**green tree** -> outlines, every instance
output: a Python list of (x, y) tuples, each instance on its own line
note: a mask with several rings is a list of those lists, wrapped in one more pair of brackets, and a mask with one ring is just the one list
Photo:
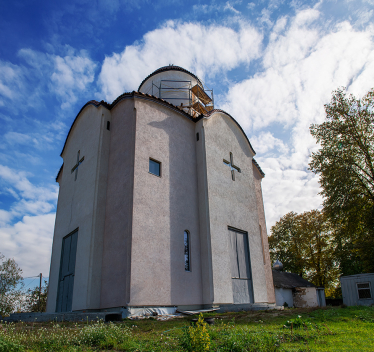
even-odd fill
[(294, 212), (289, 212), (280, 219), (271, 229), (271, 235), (268, 240), (269, 244), (270, 254), (272, 262), (278, 259), (283, 263), (284, 267), (287, 271), (299, 274), (300, 276), (304, 276), (306, 271), (305, 264), (305, 246), (302, 245), (303, 241), (302, 235), (300, 231), (299, 218), (298, 214)]
[(14, 259), (6, 259), (5, 256), (0, 253), (0, 316), (7, 316), (15, 310), (16, 304), (20, 302), (22, 294), (21, 288), (16, 288), (23, 285), (22, 280), (22, 271), (17, 264)]
[(40, 306), (39, 303), (39, 286), (36, 287), (32, 289), (28, 289), (27, 291), (25, 305), (25, 310), (29, 312), (45, 312), (46, 310), (46, 303), (48, 291), (48, 283), (45, 279), (44, 282), (44, 286), (43, 284), (41, 288), (40, 301)]
[(316, 153), (312, 153), (312, 159), (309, 165), (312, 171), (320, 175), (321, 193), (324, 197), (324, 210), (333, 226), (336, 251), (335, 255), (339, 262), (341, 272), (346, 275), (364, 272), (374, 272), (374, 89), (370, 90), (362, 99), (358, 99), (351, 95), (347, 95), (343, 87), (333, 92), (331, 103), (325, 105), (326, 121), (321, 124), (313, 124), (310, 128), (311, 133), (322, 147)]
[(269, 243), (270, 253), (272, 261), (279, 259), (283, 264), (286, 271), (296, 273), (318, 286), (323, 286), (327, 288), (336, 286), (338, 273), (337, 266), (334, 257), (334, 245), (330, 223), (322, 211), (315, 210), (299, 214), (291, 212), (282, 217), (271, 229), (271, 235), (269, 238)]
[(333, 232), (330, 223), (322, 211), (312, 210), (311, 211), (303, 213), (299, 215), (300, 218), (299, 223), (301, 235), (304, 244), (306, 248), (305, 251), (306, 278), (317, 286), (330, 287), (337, 285), (338, 270), (336, 261), (334, 257), (334, 251)]

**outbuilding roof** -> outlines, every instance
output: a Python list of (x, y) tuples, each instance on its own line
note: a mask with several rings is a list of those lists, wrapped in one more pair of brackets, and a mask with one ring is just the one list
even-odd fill
[(293, 273), (283, 272), (276, 270), (272, 270), (274, 286), (278, 288), (287, 288), (308, 287), (316, 287), (315, 285), (308, 281), (303, 278), (297, 274)]

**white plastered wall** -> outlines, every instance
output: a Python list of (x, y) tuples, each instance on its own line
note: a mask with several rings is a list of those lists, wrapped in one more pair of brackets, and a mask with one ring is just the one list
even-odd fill
[(317, 291), (316, 287), (296, 287), (293, 296), (294, 306), (298, 308), (318, 307), (317, 292)]
[[(64, 169), (58, 180), (60, 186), (54, 233), (50, 271), (50, 281), (47, 305), (47, 312), (54, 312), (56, 308), (62, 242), (63, 238), (79, 227), (73, 294), (72, 310), (89, 309), (98, 308), (100, 303), (100, 288), (102, 244), (105, 216), (105, 200), (107, 169), (107, 156), (109, 152), (109, 132), (106, 128), (106, 121), (110, 120), (110, 112), (102, 106), (98, 108), (92, 105), (87, 105), (80, 114), (75, 122), (69, 135), (62, 155), (64, 162)], [(85, 157), (83, 162), (79, 167), (77, 181), (71, 171), (77, 161), (77, 153), (79, 149), (81, 158)]]
[[(134, 189), (131, 264), (131, 279), (130, 306), (191, 305), (202, 305), (199, 229), (196, 154), (195, 123), (179, 111), (156, 101), (143, 98), (135, 98), (136, 116), (136, 131), (134, 173)], [(189, 230), (190, 238), (191, 272), (186, 272), (184, 266), (184, 230)], [(149, 173), (149, 157), (161, 163), (161, 178)]]
[(293, 307), (293, 296), (292, 289), (290, 288), (275, 288), (275, 293), (276, 305), (279, 306), (283, 306), (285, 302), (287, 303), (288, 307)]
[[(202, 236), (208, 237), (207, 231), (209, 231), (210, 242), (211, 260), (208, 258), (206, 265), (211, 265), (211, 278), (207, 277), (207, 272), (203, 280), (209, 279), (211, 288), (205, 287), (205, 297), (213, 297), (213, 304), (233, 304), (232, 282), (231, 278), (228, 233), (228, 226), (248, 232), (254, 299), (254, 303), (267, 302), (267, 293), (262, 245), (260, 232), (252, 162), (253, 153), (242, 131), (230, 117), (223, 113), (218, 112), (203, 121), (203, 130), (206, 170), (206, 181), (203, 174), (198, 176), (203, 178), (198, 185), (207, 183), (207, 193), (204, 208), (200, 215), (208, 212), (209, 219), (204, 220), (208, 223), (203, 226)], [(230, 168), (223, 163), (223, 159), (229, 160), (231, 151), (235, 163), (241, 169), (241, 173), (235, 172), (235, 181), (232, 181)]]

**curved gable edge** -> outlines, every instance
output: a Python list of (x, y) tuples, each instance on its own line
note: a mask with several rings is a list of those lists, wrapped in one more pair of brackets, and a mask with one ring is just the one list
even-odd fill
[(134, 97), (147, 100), (150, 100), (156, 103), (161, 104), (181, 114), (190, 120), (196, 122), (190, 115), (176, 106), (163, 99), (156, 97), (152, 95), (136, 91), (134, 91), (130, 93), (124, 93), (115, 99), (111, 105), (110, 104), (110, 109), (111, 109), (124, 99), (130, 97)]
[(63, 163), (60, 168), (57, 175), (55, 180), (56, 180), (57, 183), (58, 181), (58, 179), (63, 170), (64, 164), (65, 163)]
[(252, 158), (252, 162), (257, 169), (263, 178), (264, 176), (265, 178), (265, 174), (257, 162), (254, 158)]
[(197, 121), (201, 120), (203, 118), (208, 118), (212, 117), (215, 113), (222, 113), (229, 117), (235, 123), (242, 133), (248, 143), (249, 146), (254, 155), (256, 155), (256, 153), (253, 148), (246, 134), (238, 122), (229, 114), (223, 110), (219, 109), (213, 109), (215, 110), (211, 110), (209, 113), (205, 114), (201, 114), (196, 120)]
[(63, 148), (60, 154), (61, 158), (64, 151), (71, 132), (78, 118), (82, 112), (87, 106), (92, 105), (96, 107), (97, 108), (101, 105), (107, 108), (108, 109), (110, 109), (110, 105), (104, 101), (98, 102), (94, 100), (91, 100), (84, 105), (78, 113), (73, 122), (70, 128), (66, 138), (65, 141)]
[(115, 106), (121, 101), (126, 98), (135, 97), (152, 100), (157, 103), (160, 103), (170, 108), (186, 117), (195, 122), (198, 120), (192, 118), (191, 116), (182, 110), (168, 102), (164, 100), (151, 95), (135, 91), (124, 93), (118, 97), (110, 104), (104, 101), (99, 102), (92, 100), (86, 103), (81, 109), (75, 118), (70, 128), (68, 133), (62, 150), (59, 156), (62, 156), (71, 132), (75, 124), (83, 110), (88, 106), (91, 105), (95, 106), (97, 108), (101, 105), (110, 110)]

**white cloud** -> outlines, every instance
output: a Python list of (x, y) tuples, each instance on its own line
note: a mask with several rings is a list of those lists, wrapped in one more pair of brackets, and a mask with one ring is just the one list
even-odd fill
[(237, 3), (241, 3), (241, 1), (237, 2), (239, 1), (237, 1), (233, 3), (229, 3), (231, 2), (227, 1), (224, 7), (224, 10), (227, 11), (227, 10), (230, 11), (235, 12), (233, 13), (238, 14), (241, 12), (237, 10), (232, 6), (235, 5)]
[(26, 173), (14, 170), (6, 166), (0, 165), (0, 185), (3, 193), (7, 193), (13, 197), (14, 201), (9, 205), (8, 210), (2, 209), (0, 213), (0, 226), (8, 225), (16, 219), (27, 214), (36, 215), (46, 214), (54, 210), (58, 194), (58, 188), (55, 186), (44, 187), (36, 186), (29, 181)]
[(0, 209), (0, 227), (1, 227), (9, 223), (11, 220), (13, 216), (12, 215), (10, 212), (2, 209)]
[[(42, 97), (47, 94), (54, 93), (61, 101), (61, 107), (65, 108), (69, 107), (77, 101), (77, 96), (87, 89), (94, 80), (96, 64), (90, 59), (86, 51), (82, 50), (77, 52), (70, 47), (65, 47), (65, 55), (59, 55), (44, 53), (26, 48), (19, 50), (18, 55), (29, 66), (19, 65), (15, 65), (9, 62), (4, 62), (0, 61), (0, 105), (5, 106), (7, 101), (12, 103), (23, 102), (18, 106), (22, 108), (28, 105), (32, 106), (43, 103)], [(32, 81), (34, 85), (31, 87), (29, 81)]]
[(258, 135), (254, 135), (254, 136), (250, 138), (251, 143), (253, 146), (257, 154), (263, 154), (268, 152), (274, 150), (278, 153), (284, 154), (288, 153), (289, 149), (287, 145), (280, 139), (276, 138), (272, 133), (268, 132), (262, 132)]
[(280, 161), (275, 159), (265, 157), (259, 159), (260, 165), (266, 175), (263, 181), (264, 197), (264, 201), (268, 230), (268, 234), (270, 234), (270, 227), (284, 215), (291, 211), (300, 213), (307, 210), (316, 209), (321, 207), (322, 199), (318, 193), (319, 191), (318, 176), (304, 170), (287, 167), (287, 162), (286, 158)]
[(230, 28), (216, 25), (206, 26), (195, 23), (183, 23), (169, 21), (163, 27), (147, 33), (140, 44), (134, 44), (126, 47), (122, 53), (115, 53), (111, 56), (104, 59), (99, 79), (105, 98), (110, 101), (114, 99), (125, 91), (136, 90), (138, 86), (145, 77), (145, 73), (151, 73), (156, 69), (171, 63), (179, 65), (194, 72), (203, 79), (206, 75), (212, 77), (218, 72), (222, 73), (232, 69), (241, 64), (248, 64), (260, 55), (262, 35), (248, 24), (241, 24), (237, 31)]
[(323, 119), (323, 104), (329, 101), (332, 90), (340, 86), (348, 84), (365, 73), (368, 84), (360, 89), (366, 91), (374, 78), (372, 69), (373, 65), (373, 44), (370, 31), (356, 31), (346, 22), (336, 26), (330, 33), (325, 33), (316, 26), (310, 26), (311, 21), (317, 19), (316, 10), (307, 10), (301, 12), (291, 23), (285, 34), (273, 36), (264, 53), (263, 61), (264, 71), (232, 87), (229, 91), (223, 108), (236, 117), (245, 129), (261, 129), (276, 121), (287, 126), (296, 122), (307, 124)]
[(61, 96), (63, 103), (61, 108), (66, 108), (77, 101), (77, 93), (85, 90), (89, 84), (93, 82), (96, 64), (91, 61), (86, 52), (82, 51), (77, 55), (68, 55), (64, 57), (58, 56), (53, 56), (54, 67), (53, 72), (51, 75), (51, 82), (50, 87), (53, 88), (57, 95)]
[[(25, 276), (35, 275), (41, 272), (46, 276), (48, 275), (51, 245), (53, 233), (55, 214), (50, 212), (54, 210), (58, 190), (56, 186), (43, 187), (32, 184), (28, 178), (29, 175), (23, 172), (16, 171), (6, 166), (0, 165), (0, 186), (3, 192), (6, 192), (14, 197), (14, 202), (10, 205), (9, 210), (0, 209), (0, 240), (1, 246), (0, 251), (7, 257), (14, 257), (16, 261), (24, 271)], [(22, 219), (17, 222), (17, 218)]]
[(221, 12), (230, 11), (237, 15), (241, 12), (237, 10), (234, 7), (234, 6), (242, 3), (242, 0), (236, 0), (234, 1), (226, 1), (226, 3), (217, 3), (213, 2), (209, 5), (205, 4), (201, 5), (193, 5), (192, 8), (195, 14), (207, 14), (220, 11)]
[(253, 2), (251, 2), (247, 4), (247, 8), (251, 10), (253, 10), (256, 6), (257, 5)]
[[(275, 24), (269, 37), (269, 42), (262, 57), (263, 71), (230, 87), (222, 108), (235, 117), (251, 138), (254, 148), (259, 154), (258, 160), (266, 175), (263, 182), (264, 200), (268, 226), (273, 225), (281, 216), (290, 211), (299, 212), (319, 207), (322, 202), (319, 192), (318, 177), (307, 170), (310, 154), (318, 147), (309, 132), (310, 123), (320, 123), (325, 119), (324, 104), (330, 101), (332, 91), (340, 86), (348, 86), (351, 93), (362, 96), (374, 85), (374, 56), (373, 29), (370, 25), (362, 30), (356, 30), (346, 21), (330, 27), (326, 26), (322, 14), (315, 9), (307, 9), (297, 13), (295, 17), (281, 17)], [(288, 140), (282, 140), (270, 132), (278, 129), (290, 136)]]
[(24, 74), (21, 68), (8, 62), (0, 61), (0, 106), (5, 104), (5, 99), (12, 99), (10, 100), (16, 99), (24, 88)]
[[(21, 221), (14, 223), (16, 224), (0, 227), (0, 233), (1, 251), (7, 258), (14, 258), (23, 271), (23, 276), (31, 276), (38, 275), (41, 271), (44, 276), (48, 276), (54, 226), (55, 214), (44, 214), (35, 216), (24, 216)], [(0, 221), (2, 212), (0, 210)]]
[(57, 187), (55, 186), (49, 188), (45, 188), (36, 186), (29, 181), (25, 172), (20, 171), (16, 171), (6, 166), (0, 165), (0, 180), (11, 186), (15, 190), (19, 193), (22, 198), (31, 199), (38, 199), (46, 201), (55, 201), (57, 197)]
[(263, 9), (261, 12), (261, 17), (258, 19), (261, 24), (265, 24), (270, 27), (274, 24), (273, 23), (270, 18), (271, 14), (271, 11), (268, 9)]

